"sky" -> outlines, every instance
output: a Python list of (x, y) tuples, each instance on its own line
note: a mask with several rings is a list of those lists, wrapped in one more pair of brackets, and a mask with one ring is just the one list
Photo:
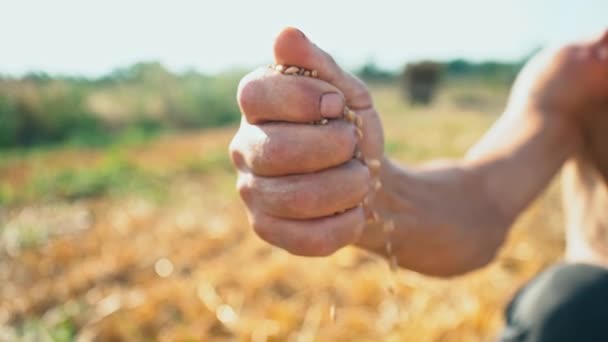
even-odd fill
[(282, 1), (190, 0), (100, 0), (96, 1), (82, 0), (0, 0), (0, 73), (18, 75), (31, 71), (42, 71), (54, 74), (100, 76), (118, 67), (123, 67), (139, 61), (159, 61), (174, 71), (193, 69), (208, 73), (215, 73), (234, 68), (249, 68), (272, 62), (272, 40), (283, 26), (296, 26), (345, 66), (352, 68), (373, 60), (383, 68), (399, 68), (407, 62), (422, 59), (443, 60), (460, 57), (476, 60), (514, 60), (522, 58), (538, 47), (562, 42), (596, 33), (608, 26), (608, 0), (428, 0), (422, 1), (398, 0), (352, 1), (333, 0)]

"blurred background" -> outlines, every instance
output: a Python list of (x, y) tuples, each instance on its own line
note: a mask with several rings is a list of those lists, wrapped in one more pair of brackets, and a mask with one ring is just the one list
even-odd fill
[(481, 136), (503, 110), (510, 85), (524, 62), (542, 47), (597, 33), (607, 25), (608, 2), (602, 1), (379, 1), (364, 4), (351, 1), (172, 1), (117, 1), (91, 2), (60, 0), (47, 2), (27, 1), (0, 3), (0, 341), (129, 341), (152, 340), (183, 341), (335, 341), (339, 340), (492, 341), (503, 325), (501, 313), (514, 291), (537, 272), (562, 256), (563, 244), (559, 188), (555, 183), (520, 219), (497, 260), (484, 269), (453, 279), (435, 279), (404, 270), (392, 272), (383, 260), (350, 247), (324, 259), (299, 258), (262, 243), (248, 227), (243, 208), (234, 189), (235, 176), (226, 151), (240, 116), (235, 99), (237, 83), (248, 70), (272, 62), (272, 40), (282, 27), (293, 24), (369, 84), (386, 129), (388, 154), (403, 164), (413, 164), (435, 158), (457, 158)]

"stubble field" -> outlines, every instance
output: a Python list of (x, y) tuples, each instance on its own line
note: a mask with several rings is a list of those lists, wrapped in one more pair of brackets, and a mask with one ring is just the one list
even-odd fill
[[(70, 148), (0, 154), (0, 341), (26, 340), (179, 341), (492, 341), (502, 326), (502, 312), (512, 293), (541, 269), (560, 258), (563, 248), (559, 188), (556, 183), (520, 218), (496, 261), (482, 270), (455, 279), (433, 279), (403, 269), (393, 275), (383, 260), (354, 248), (345, 249), (328, 258), (312, 259), (292, 256), (259, 240), (248, 227), (243, 207), (234, 190), (235, 175), (227, 156), (227, 146), (236, 128), (227, 128), (162, 137), (153, 141), (98, 150)], [(497, 117), (505, 100), (506, 87), (474, 86), (448, 88), (430, 108), (403, 105), (396, 86), (374, 86), (375, 101), (384, 121), (387, 153), (405, 165), (437, 158), (456, 158), (475, 142)], [(386, 289), (392, 282), (396, 290), (393, 296)]]

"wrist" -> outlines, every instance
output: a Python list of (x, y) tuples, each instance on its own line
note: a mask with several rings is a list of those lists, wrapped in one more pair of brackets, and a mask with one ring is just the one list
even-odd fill
[[(482, 266), (493, 258), (504, 237), (504, 230), (491, 209), (476, 181), (474, 172), (460, 162), (451, 161), (431, 163), (415, 170), (400, 167), (389, 160), (384, 159), (379, 174), (383, 185), (370, 202), (369, 208), (378, 214), (379, 221), (367, 223), (362, 235), (355, 245), (384, 256), (395, 257), (399, 266), (429, 275), (448, 276), (463, 273)], [(392, 252), (387, 254), (387, 240), (390, 244)], [(387, 223), (393, 227), (389, 230), (384, 229)]]
[(385, 249), (385, 243), (390, 236), (384, 231), (383, 226), (386, 222), (395, 221), (398, 212), (397, 208), (400, 201), (400, 196), (398, 192), (398, 183), (403, 181), (404, 171), (386, 157), (383, 157), (378, 171), (376, 176), (382, 186), (376, 191), (370, 191), (366, 200), (366, 207), (369, 212), (373, 212), (376, 219), (368, 219), (365, 225), (364, 231), (361, 237), (354, 243), (358, 247), (378, 253), (383, 253)]

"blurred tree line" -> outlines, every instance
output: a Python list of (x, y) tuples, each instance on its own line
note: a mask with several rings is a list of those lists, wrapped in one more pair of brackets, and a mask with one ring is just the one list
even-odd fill
[(377, 82), (381, 83), (398, 81), (407, 70), (408, 65), (428, 64), (431, 63), (435, 64), (439, 67), (438, 71), (441, 77), (449, 80), (470, 79), (474, 79), (489, 82), (494, 82), (510, 84), (514, 79), (518, 72), (525, 63), (529, 57), (526, 57), (524, 60), (516, 62), (500, 62), (494, 61), (474, 62), (463, 59), (457, 59), (445, 62), (431, 61), (422, 61), (406, 65), (402, 70), (394, 71), (380, 68), (374, 61), (369, 61), (357, 70), (356, 74), (361, 78), (367, 82)]
[[(235, 98), (238, 82), (244, 73), (235, 71), (212, 76), (193, 71), (172, 73), (159, 63), (146, 62), (115, 70), (107, 75), (96, 79), (80, 77), (50, 76), (43, 73), (31, 73), (19, 78), (0, 75), (0, 148), (6, 148), (69, 143), (92, 146), (103, 145), (122, 139), (137, 139), (155, 135), (162, 131), (195, 129), (216, 127), (236, 122), (239, 118), (239, 110)], [(477, 79), (486, 82), (512, 82), (522, 63), (472, 62), (460, 59), (438, 64), (438, 79)], [(372, 62), (368, 62), (355, 72), (365, 81), (374, 83), (391, 83), (399, 81), (404, 75), (403, 71), (384, 70)]]
[[(365, 81), (372, 83), (400, 83), (403, 98), (411, 104), (418, 105), (429, 105), (435, 97), (438, 89), (442, 83), (450, 83), (464, 88), (474, 85), (481, 85), (485, 87), (509, 87), (515, 79), (518, 72), (529, 58), (529, 56), (522, 61), (510, 63), (493, 61), (479, 62), (474, 62), (463, 59), (457, 59), (445, 62), (430, 61), (426, 60), (409, 63), (399, 72), (393, 72), (379, 68), (372, 60), (356, 71), (357, 75)], [(471, 98), (467, 99), (463, 98), (461, 102), (475, 102), (478, 100)]]
[(81, 145), (103, 145), (126, 136), (149, 136), (165, 130), (181, 130), (221, 126), (239, 120), (239, 111), (235, 99), (236, 88), (243, 73), (234, 72), (211, 76), (192, 71), (176, 74), (169, 71), (157, 62), (137, 64), (116, 70), (101, 78), (93, 79), (74, 77), (54, 77), (41, 73), (31, 73), (20, 78), (0, 77), (0, 148), (60, 143), (75, 143)]

